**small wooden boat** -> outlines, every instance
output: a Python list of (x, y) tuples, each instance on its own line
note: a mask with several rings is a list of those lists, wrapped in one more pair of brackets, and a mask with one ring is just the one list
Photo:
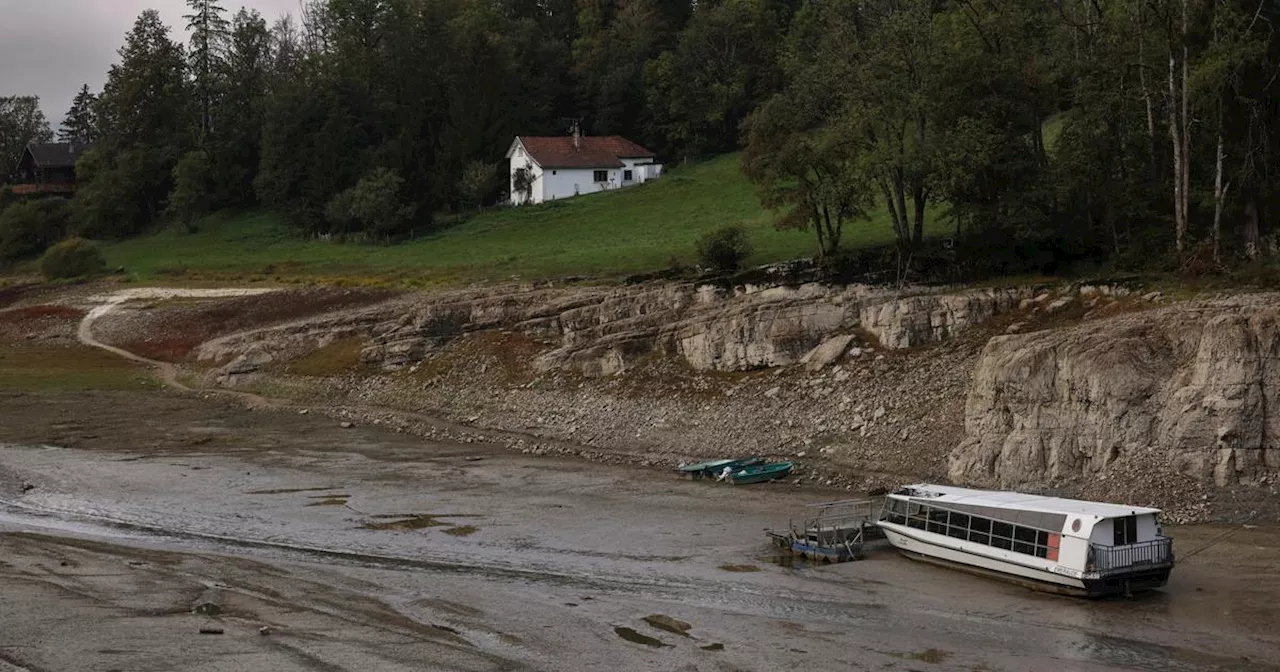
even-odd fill
[(764, 458), (755, 457), (737, 458), (708, 461), (679, 467), (677, 471), (688, 478), (697, 479), (714, 477), (720, 475), (727, 469), (731, 472), (747, 467), (765, 463)]
[(793, 462), (777, 462), (748, 466), (730, 473), (727, 478), (733, 485), (739, 485), (766, 482), (784, 477), (792, 471)]

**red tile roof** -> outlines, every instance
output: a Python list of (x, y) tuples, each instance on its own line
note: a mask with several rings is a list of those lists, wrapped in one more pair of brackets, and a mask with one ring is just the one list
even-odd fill
[(534, 160), (543, 168), (618, 168), (623, 166), (620, 158), (651, 158), (655, 156), (653, 152), (620, 136), (580, 137), (577, 147), (572, 136), (541, 137), (521, 136), (517, 138)]

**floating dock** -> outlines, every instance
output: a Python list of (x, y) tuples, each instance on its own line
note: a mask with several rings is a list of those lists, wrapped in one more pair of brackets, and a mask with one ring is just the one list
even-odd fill
[(798, 526), (792, 521), (787, 532), (767, 531), (774, 545), (785, 551), (818, 563), (831, 563), (857, 560), (862, 558), (864, 545), (868, 540), (883, 538), (883, 533), (876, 524), (876, 502), (869, 499), (843, 500), (807, 505), (807, 514)]

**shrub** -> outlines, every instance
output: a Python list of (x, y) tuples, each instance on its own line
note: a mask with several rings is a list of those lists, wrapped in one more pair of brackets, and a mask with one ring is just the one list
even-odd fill
[(402, 204), (400, 193), (404, 185), (404, 180), (391, 170), (384, 168), (377, 168), (359, 181), (355, 186), (336, 195), (327, 205), (325, 214), (332, 231), (341, 232), (361, 231), (366, 234), (380, 237), (395, 234), (407, 230), (414, 216), (414, 207)]
[(744, 228), (738, 225), (724, 227), (708, 232), (699, 238), (697, 245), (697, 254), (702, 265), (720, 271), (736, 271), (752, 252), (752, 246)]
[(77, 278), (101, 273), (105, 267), (105, 261), (96, 245), (90, 241), (80, 238), (71, 238), (55, 245), (47, 251), (41, 260), (41, 273), (49, 279)]
[(0, 214), (0, 261), (9, 261), (37, 255), (56, 241), (66, 236), (70, 225), (70, 210), (65, 200), (60, 198), (49, 198), (40, 200), (20, 202), (4, 209)]

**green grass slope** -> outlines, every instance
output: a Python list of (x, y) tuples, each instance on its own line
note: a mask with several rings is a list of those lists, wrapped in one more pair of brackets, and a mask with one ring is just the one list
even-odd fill
[[(733, 223), (746, 226), (756, 252), (749, 261), (752, 265), (813, 255), (815, 247), (813, 232), (774, 230), (771, 215), (760, 207), (753, 188), (740, 171), (740, 157), (733, 153), (699, 165), (670, 170), (661, 180), (621, 190), (540, 205), (486, 211), (455, 227), (402, 244), (386, 246), (332, 243), (298, 238), (276, 215), (265, 213), (214, 216), (203, 222), (196, 234), (172, 230), (104, 246), (107, 262), (145, 281), (176, 274), (214, 279), (233, 277), (263, 278), (372, 279), (410, 284), (543, 279), (576, 275), (608, 278), (665, 268), (673, 259), (686, 264), (695, 262), (695, 241), (704, 232)], [(847, 224), (844, 240), (847, 248), (891, 243), (892, 231), (886, 214), (880, 211), (869, 220)]]

